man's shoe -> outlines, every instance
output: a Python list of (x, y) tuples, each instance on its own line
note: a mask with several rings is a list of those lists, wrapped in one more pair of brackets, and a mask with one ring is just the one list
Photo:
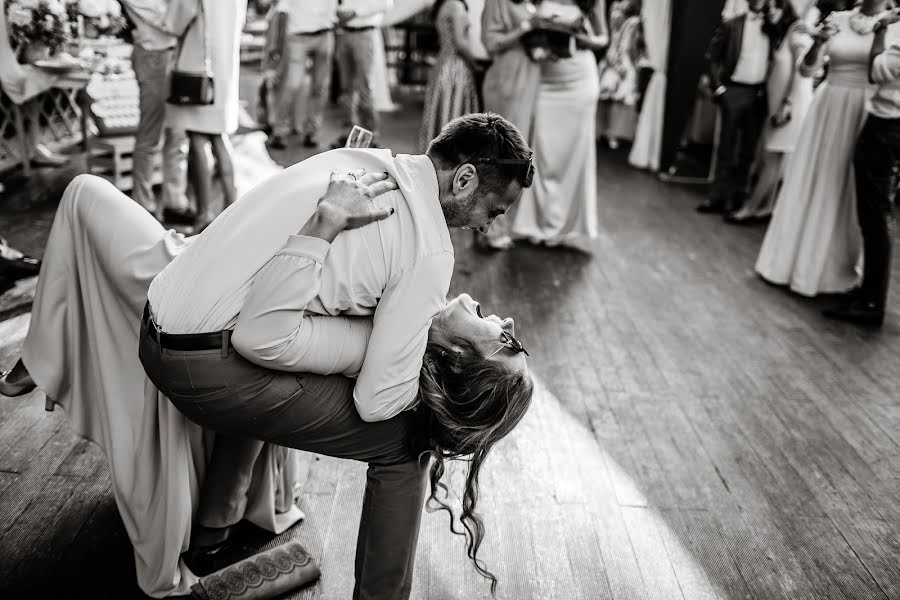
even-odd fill
[(287, 149), (287, 145), (282, 136), (276, 135), (269, 140), (268, 147), (279, 150), (283, 150)]
[(859, 325), (882, 326), (884, 319), (884, 310), (880, 308), (873, 302), (867, 302), (859, 300), (850, 303), (823, 310), (823, 315), (830, 319), (842, 321)]
[(722, 214), (726, 212), (724, 202), (708, 199), (696, 207), (697, 212), (705, 214)]
[(163, 222), (171, 224), (186, 225), (192, 225), (195, 223), (197, 216), (196, 212), (189, 209), (174, 209), (169, 207), (165, 207), (162, 214)]
[(317, 148), (319, 145), (318, 139), (312, 134), (308, 134), (304, 136), (303, 142), (303, 146), (307, 148)]

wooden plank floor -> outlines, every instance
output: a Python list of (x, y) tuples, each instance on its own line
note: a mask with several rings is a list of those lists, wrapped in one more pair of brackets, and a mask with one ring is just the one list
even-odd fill
[[(699, 197), (694, 190), (668, 186), (622, 165), (621, 159), (601, 154), (599, 201), (603, 235), (577, 249), (518, 248), (495, 256), (474, 253), (469, 237), (455, 233), (459, 257), (453, 291), (469, 291), (493, 312), (515, 316), (520, 336), (530, 351), (538, 392), (532, 409), (517, 431), (497, 448), (484, 472), (482, 502), (487, 528), (483, 560), (501, 579), (497, 597), (512, 600), (900, 599), (900, 380), (895, 375), (900, 349), (900, 312), (892, 310), (882, 331), (869, 331), (825, 321), (818, 312), (828, 299), (804, 300), (760, 282), (751, 271), (763, 230), (730, 227), (692, 210)], [(61, 414), (42, 412), (43, 399), (37, 393), (23, 400), (0, 399), (0, 585), (0, 598), (61, 598), (81, 589), (98, 598), (139, 598), (129, 545), (114, 505), (104, 460), (98, 449), (72, 436)], [(319, 559), (324, 575), (316, 585), (291, 597), (303, 600), (349, 598), (352, 587), (352, 557), (364, 476), (362, 465), (308, 456), (301, 505), (309, 519), (267, 545), (295, 536)], [(412, 597), (419, 599), (487, 599), (489, 591), (466, 560), (462, 541), (450, 535), (444, 515), (425, 514)], [(28, 315), (0, 324), (0, 364), (9, 365), (19, 349)]]

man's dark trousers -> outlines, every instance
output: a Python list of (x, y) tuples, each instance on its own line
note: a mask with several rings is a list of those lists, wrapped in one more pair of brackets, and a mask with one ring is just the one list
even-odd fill
[(859, 299), (864, 302), (871, 302), (882, 312), (885, 307), (889, 284), (895, 223), (893, 201), (896, 189), (896, 179), (900, 162), (900, 119), (884, 119), (870, 114), (857, 142), (854, 161), (857, 196), (857, 212), (864, 245), (864, 270)]
[[(218, 501), (242, 515), (242, 499), (233, 497), (236, 489), (246, 489), (252, 473), (241, 467), (254, 464), (245, 457), (261, 446), (262, 441), (330, 456), (367, 462), (368, 470), (356, 547), (354, 600), (406, 600), (410, 596), (421, 515), (426, 493), (427, 455), (419, 456), (412, 444), (417, 423), (411, 411), (405, 411), (386, 421), (364, 423), (356, 410), (352, 394), (356, 381), (339, 375), (326, 376), (270, 371), (244, 360), (225, 339), (218, 350), (172, 350), (161, 346), (146, 313), (141, 325), (139, 357), (149, 378), (189, 420), (218, 433), (206, 478), (198, 512), (198, 520), (206, 503)], [(200, 523), (211, 527), (231, 524), (237, 520), (222, 524)]]
[(730, 82), (718, 100), (721, 113), (721, 128), (717, 153), (717, 165), (710, 200), (712, 204), (718, 205), (726, 211), (737, 210), (747, 185), (751, 166), (756, 156), (756, 151), (768, 112), (767, 101), (764, 85), (747, 85)]

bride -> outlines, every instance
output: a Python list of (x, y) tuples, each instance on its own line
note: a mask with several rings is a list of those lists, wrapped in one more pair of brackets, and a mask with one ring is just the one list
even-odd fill
[[(51, 230), (22, 356), (11, 371), (0, 377), (0, 394), (20, 396), (37, 386), (65, 410), (75, 432), (97, 443), (107, 455), (117, 505), (134, 548), (139, 587), (151, 597), (188, 594), (197, 579), (180, 558), (191, 543), (192, 518), (200, 504), (199, 492), (216, 435), (187, 418), (150, 382), (138, 357), (138, 339), (148, 287), (155, 276), (190, 244), (192, 239), (162, 227), (152, 216), (103, 179), (82, 174), (67, 187)], [(370, 427), (390, 430), (394, 438), (379, 440), (390, 452), (366, 447), (357, 455), (335, 452), (338, 456), (371, 462), (357, 548), (357, 590), (366, 584), (365, 559), (377, 545), (372, 538), (391, 535), (391, 523), (384, 523), (385, 506), (404, 511), (413, 531), (390, 551), (412, 565), (425, 484), (423, 476), (430, 460), (431, 497), (442, 509), (451, 510), (438, 496), (446, 458), (470, 457), (461, 518), (467, 540), (467, 553), (480, 573), (496, 584), (496, 579), (476, 556), (485, 531), (476, 511), (479, 469), (492, 446), (515, 427), (529, 406), (533, 387), (522, 356), (524, 349), (512, 335), (511, 324), (493, 316), (482, 318), (478, 304), (464, 294), (450, 303), (434, 320), (420, 378), (420, 407), (379, 423), (362, 423), (353, 405), (352, 380), (342, 376), (302, 376), (319, 393), (309, 399), (330, 398), (338, 422), (351, 423), (355, 431)], [(258, 456), (246, 488), (244, 519), (278, 534), (304, 517), (294, 504), (295, 452), (267, 442)], [(390, 502), (370, 506), (371, 486), (390, 486), (391, 477), (403, 481)], [(412, 568), (394, 584), (408, 594)], [(497, 348), (484, 349), (487, 335), (498, 337)], [(326, 453), (328, 449), (299, 443), (296, 448)], [(513, 373), (503, 364), (519, 364)]]

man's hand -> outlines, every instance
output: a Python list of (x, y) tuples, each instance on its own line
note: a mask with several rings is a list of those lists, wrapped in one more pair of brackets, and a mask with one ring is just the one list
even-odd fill
[(332, 239), (341, 231), (361, 227), (373, 222), (385, 219), (393, 214), (393, 208), (376, 208), (372, 203), (372, 199), (384, 193), (398, 189), (398, 185), (390, 179), (387, 173), (366, 173), (363, 168), (344, 175), (332, 174), (325, 193), (319, 202), (314, 216), (325, 229), (324, 234), (334, 232)]
[(820, 45), (826, 43), (841, 30), (831, 21), (825, 20), (820, 26), (813, 30), (811, 34), (815, 43), (820, 44)]
[(338, 7), (336, 14), (340, 23), (343, 24), (353, 19), (356, 15), (355, 10), (350, 9), (343, 7)]
[(782, 127), (790, 121), (792, 117), (792, 104), (788, 101), (784, 101), (779, 110), (773, 115), (771, 120), (774, 127)]

